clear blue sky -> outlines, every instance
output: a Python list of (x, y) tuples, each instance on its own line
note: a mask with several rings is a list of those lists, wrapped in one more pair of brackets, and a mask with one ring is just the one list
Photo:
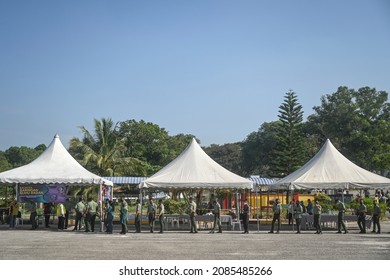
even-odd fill
[(24, 1), (0, 0), (0, 150), (5, 150), (12, 146), (25, 146), (34, 147), (42, 143), (48, 145), (57, 132), (67, 148), (70, 138), (82, 136), (78, 127), (82, 125), (93, 131), (93, 118), (111, 117), (115, 122), (133, 119), (152, 122), (164, 128), (172, 135), (180, 133), (193, 134), (200, 139), (202, 145), (231, 143), (244, 140), (249, 133), (257, 130), (263, 122), (276, 120), (278, 108), (289, 88), (296, 92), (306, 116), (312, 113), (313, 106), (320, 105), (320, 96), (336, 92), (338, 85), (357, 89), (366, 85), (390, 92), (390, 2), (385, 0), (269, 1), (254, 0), (140, 1)]

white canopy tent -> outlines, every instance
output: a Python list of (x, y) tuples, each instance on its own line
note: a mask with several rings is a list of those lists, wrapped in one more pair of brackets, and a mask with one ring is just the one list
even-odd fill
[(245, 178), (239, 176), (229, 171), (210, 158), (202, 149), (194, 138), (187, 147), (178, 157), (158, 172), (140, 184), (138, 188), (151, 190), (178, 189), (252, 189), (253, 185), (253, 182)]
[(0, 183), (7, 184), (48, 184), (61, 183), (69, 185), (103, 185), (101, 184), (112, 186), (112, 182), (90, 172), (80, 165), (68, 152), (61, 142), (59, 136), (55, 135), (54, 139), (45, 151), (36, 159), (27, 165), (0, 173)]
[(303, 166), (296, 171), (272, 184), (268, 186), (270, 190), (275, 189), (357, 189), (380, 188), (390, 188), (390, 179), (368, 171), (358, 166), (350, 161), (339, 152), (333, 145), (328, 138), (326, 142), (317, 154)]

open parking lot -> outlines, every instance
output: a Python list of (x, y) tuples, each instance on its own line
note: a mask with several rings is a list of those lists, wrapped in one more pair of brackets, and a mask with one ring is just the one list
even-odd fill
[(377, 260), (390, 260), (390, 222), (382, 223), (382, 234), (374, 234), (370, 232), (366, 234), (359, 234), (357, 228), (350, 224), (350, 234), (336, 234), (332, 228), (320, 235), (314, 234), (314, 231), (304, 231), (300, 234), (296, 234), (285, 225), (280, 234), (268, 234), (269, 225), (261, 225), (259, 232), (253, 224), (249, 234), (243, 234), (239, 231), (232, 231), (226, 230), (221, 234), (209, 234), (207, 230), (201, 231), (197, 234), (191, 234), (185, 229), (164, 232), (164, 234), (154, 233), (149, 233), (147, 227), (143, 228), (143, 232), (138, 234), (131, 232), (135, 229), (129, 225), (129, 233), (125, 235), (119, 235), (120, 228), (116, 226), (114, 234), (108, 234), (101, 232), (89, 233), (81, 232), (73, 232), (69, 229), (64, 231), (57, 231), (54, 227), (47, 229), (29, 230), (29, 225), (21, 226), (13, 230), (8, 229), (7, 225), (0, 225), (0, 259), (5, 260), (129, 260), (153, 260), (157, 259), (172, 260), (243, 260), (247, 259), (258, 260)]

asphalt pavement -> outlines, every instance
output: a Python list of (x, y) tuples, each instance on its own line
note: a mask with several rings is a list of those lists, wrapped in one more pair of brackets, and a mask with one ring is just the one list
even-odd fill
[(327, 229), (321, 234), (314, 234), (314, 230), (304, 230), (301, 234), (297, 234), (287, 225), (282, 225), (282, 231), (278, 234), (268, 234), (270, 225), (260, 225), (259, 231), (256, 225), (251, 225), (249, 234), (244, 234), (240, 231), (225, 230), (221, 233), (210, 234), (208, 230), (202, 230), (196, 234), (191, 234), (186, 226), (181, 226), (180, 230), (168, 230), (162, 234), (149, 232), (147, 226), (143, 226), (141, 233), (134, 233), (134, 226), (129, 225), (129, 233), (121, 236), (119, 224), (115, 226), (113, 235), (102, 232), (87, 233), (83, 231), (71, 231), (72, 227), (63, 231), (58, 231), (53, 224), (49, 229), (40, 227), (36, 230), (29, 230), (30, 225), (22, 225), (15, 229), (9, 229), (7, 225), (0, 225), (0, 260), (154, 260), (158, 259), (167, 260), (328, 260), (390, 260), (390, 221), (382, 222), (382, 234), (376, 234), (369, 231), (365, 234), (359, 234), (357, 225), (349, 223), (349, 234), (337, 234), (335, 229)]

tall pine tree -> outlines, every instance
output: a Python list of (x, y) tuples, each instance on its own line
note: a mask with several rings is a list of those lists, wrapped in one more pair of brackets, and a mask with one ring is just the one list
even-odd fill
[(274, 149), (273, 154), (273, 159), (270, 168), (272, 170), (275, 177), (284, 177), (298, 169), (303, 163), (305, 157), (302, 127), (303, 123), (303, 114), (302, 107), (298, 102), (296, 94), (291, 90), (285, 94), (284, 101), (279, 108), (279, 124), (277, 132), (277, 144)]

